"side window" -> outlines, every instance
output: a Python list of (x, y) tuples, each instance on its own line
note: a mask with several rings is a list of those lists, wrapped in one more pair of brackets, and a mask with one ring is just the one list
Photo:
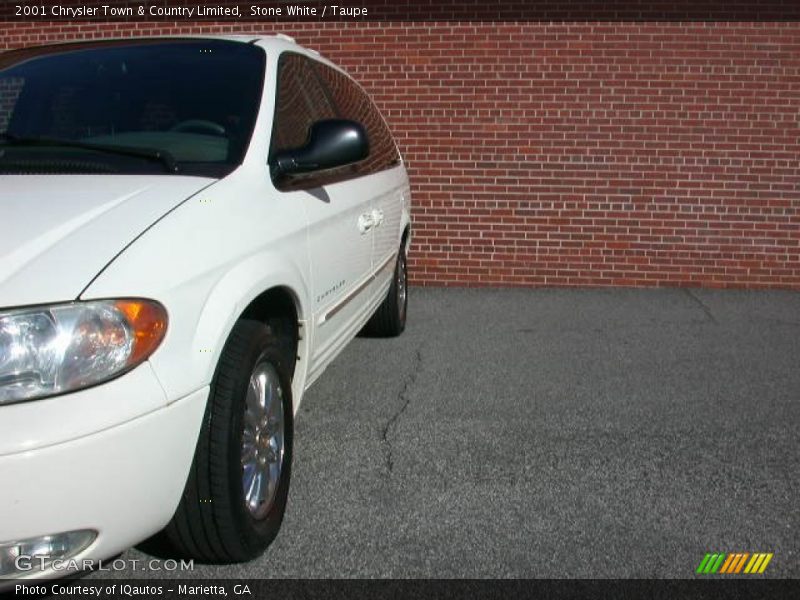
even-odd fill
[(337, 114), (331, 98), (316, 74), (309, 59), (297, 54), (285, 53), (280, 57), (277, 78), (277, 98), (270, 153), (271, 158), (276, 152), (301, 147), (306, 140), (309, 129), (314, 122), (324, 119), (336, 118)]
[(358, 163), (327, 171), (294, 176), (274, 182), (277, 188), (283, 190), (310, 188), (381, 171), (399, 163), (400, 157), (390, 132), (376, 107), (361, 88), (347, 76), (338, 71), (299, 54), (284, 53), (279, 60), (277, 79), (277, 95), (270, 153), (270, 159), (278, 152), (299, 147), (305, 143), (309, 129), (314, 122), (324, 119), (341, 118), (357, 121), (365, 127), (370, 145), (369, 157)]
[(9, 127), (16, 103), (24, 84), (24, 79), (20, 78), (2, 78), (0, 81), (0, 132), (6, 133)]
[(314, 63), (319, 75), (325, 82), (330, 90), (337, 108), (340, 118), (348, 119), (360, 122), (366, 128), (370, 145), (370, 155), (358, 165), (357, 175), (364, 175), (378, 172), (396, 165), (399, 161), (399, 155), (395, 144), (388, 128), (377, 108), (364, 91), (349, 77), (338, 71), (320, 63)]

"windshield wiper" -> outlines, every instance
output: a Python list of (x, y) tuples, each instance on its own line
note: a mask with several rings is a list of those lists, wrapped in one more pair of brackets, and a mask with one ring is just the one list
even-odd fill
[(6, 132), (0, 132), (0, 140), (7, 141), (12, 145), (29, 146), (59, 146), (83, 149), (104, 153), (135, 157), (161, 162), (167, 171), (171, 173), (177, 173), (179, 169), (174, 157), (167, 151), (161, 150), (100, 144), (96, 144), (74, 140), (40, 137), (24, 137)]

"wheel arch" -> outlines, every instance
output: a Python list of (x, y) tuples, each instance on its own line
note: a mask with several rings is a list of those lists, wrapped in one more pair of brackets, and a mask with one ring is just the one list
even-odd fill
[(404, 247), (407, 256), (410, 248), (411, 238), (411, 224), (408, 220), (404, 225), (401, 236), (401, 247)]
[(404, 182), (403, 191), (401, 195), (401, 205), (400, 224), (399, 228), (400, 234), (399, 244), (405, 249), (406, 257), (409, 254), (412, 236), (411, 198), (411, 192), (407, 176), (404, 172), (403, 176)]
[(228, 273), (218, 281), (208, 295), (198, 316), (194, 333), (193, 346), (198, 349), (197, 367), (204, 373), (205, 383), (209, 383), (218, 363), (224, 347), (236, 323), (243, 318), (255, 319), (268, 324), (276, 319), (281, 320), (292, 342), (288, 350), (294, 357), (292, 372), (294, 405), (297, 410), (304, 386), (309, 342), (307, 308), (303, 300), (308, 297), (308, 286), (299, 269), (286, 268), (292, 264), (282, 257), (259, 254)]
[(290, 375), (293, 379), (298, 359), (298, 349), (301, 325), (299, 319), (299, 298), (290, 287), (283, 285), (276, 285), (264, 291), (254, 298), (245, 308), (236, 320), (249, 319), (255, 320), (278, 328), (278, 334), (287, 339), (287, 361), (290, 371)]

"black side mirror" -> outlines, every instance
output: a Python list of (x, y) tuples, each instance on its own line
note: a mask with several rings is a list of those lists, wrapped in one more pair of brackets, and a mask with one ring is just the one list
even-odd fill
[(270, 165), (273, 177), (313, 172), (347, 165), (362, 160), (369, 155), (369, 144), (365, 128), (358, 122), (342, 119), (327, 119), (315, 122), (310, 128), (307, 139), (303, 146), (277, 153), (273, 158)]

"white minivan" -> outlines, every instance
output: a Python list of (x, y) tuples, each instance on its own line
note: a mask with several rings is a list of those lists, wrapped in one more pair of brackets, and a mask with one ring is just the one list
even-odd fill
[(278, 533), (287, 500), (292, 456), (293, 419), (305, 391), (359, 331), (394, 337), (405, 328), (407, 301), (407, 252), (410, 241), (410, 194), (406, 169), (385, 121), (361, 87), (335, 65), (284, 37), (229, 36), (91, 41), (23, 49), (0, 55), (0, 579), (37, 578), (64, 574), (92, 561), (109, 558), (154, 535), (169, 543), (176, 556), (217, 563), (243, 561), (258, 556)]

